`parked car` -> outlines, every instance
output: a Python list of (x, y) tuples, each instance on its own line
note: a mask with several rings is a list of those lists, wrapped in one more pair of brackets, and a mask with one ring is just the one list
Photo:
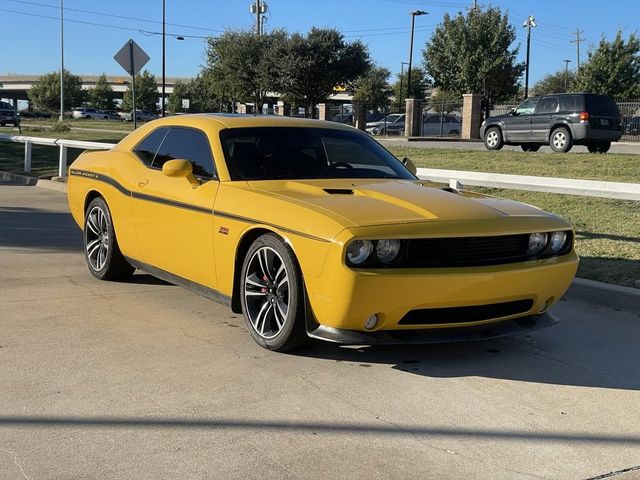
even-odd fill
[(20, 114), (14, 110), (13, 106), (9, 103), (0, 100), (0, 126), (5, 127), (8, 123), (16, 127), (20, 124)]
[(548, 144), (555, 152), (567, 152), (575, 145), (586, 145), (590, 153), (606, 153), (609, 149), (612, 141), (618, 141), (622, 135), (620, 112), (614, 100), (610, 96), (582, 93), (554, 94), (529, 98), (507, 114), (491, 117), (482, 123), (480, 134), (488, 150), (499, 150), (504, 145), (520, 145), (524, 151), (536, 151), (543, 145)]
[(640, 116), (633, 116), (635, 117), (628, 118), (625, 123), (624, 130), (625, 135), (640, 135)]
[(83, 231), (83, 249), (90, 274), (102, 280), (128, 279), (137, 268), (225, 303), (235, 312), (242, 314), (251, 337), (266, 349), (285, 351), (304, 345), (308, 337), (347, 344), (412, 343), (482, 339), (528, 331), (556, 323), (548, 308), (561, 298), (571, 283), (578, 265), (571, 226), (559, 217), (524, 204), (437, 186), (418, 179), (410, 160), (400, 161), (365, 133), (335, 122), (266, 116), (202, 115), (173, 116), (150, 122), (128, 135), (113, 150), (85, 152), (72, 163), (68, 179), (68, 199), (72, 216)]
[[(136, 119), (138, 122), (155, 120), (159, 118), (158, 114), (145, 110), (136, 110)], [(126, 121), (133, 121), (133, 118), (131, 112), (124, 113), (121, 117)]]
[(100, 112), (102, 112), (104, 119), (122, 120), (122, 116), (117, 112), (113, 110), (103, 110)]
[(461, 126), (461, 120), (453, 114), (438, 114), (434, 113), (432, 114), (427, 114), (423, 116), (423, 125), (422, 136), (437, 136), (442, 135), (446, 136), (453, 135), (460, 135), (462, 129)]
[(398, 134), (404, 131), (405, 114), (390, 114), (380, 120), (366, 123), (365, 129), (369, 133), (373, 135)]
[(105, 119), (106, 115), (100, 110), (93, 108), (75, 108), (72, 113), (72, 117), (78, 119)]

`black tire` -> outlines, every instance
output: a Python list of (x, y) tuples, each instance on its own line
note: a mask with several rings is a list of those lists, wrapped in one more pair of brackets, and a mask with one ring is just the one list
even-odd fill
[(485, 132), (484, 141), (485, 147), (489, 150), (500, 150), (504, 146), (504, 142), (502, 133), (499, 127), (491, 127)]
[(135, 269), (126, 260), (119, 249), (109, 208), (103, 198), (97, 197), (91, 201), (85, 213), (85, 221), (83, 233), (83, 241), (85, 257), (90, 273), (100, 280), (122, 280), (131, 277)]
[(598, 153), (600, 153), (604, 154), (608, 152), (611, 146), (611, 142), (607, 142), (602, 142), (597, 145)]
[(87, 120), (91, 119), (91, 116), (90, 115), (86, 115), (84, 118)]
[(3, 122), (1, 122), (0, 125), (1, 127), (5, 127), (7, 125)]
[(586, 146), (590, 154), (591, 153), (598, 153), (598, 146), (595, 144), (587, 144)]
[(541, 146), (537, 144), (522, 144), (521, 147), (523, 151), (528, 152), (536, 152), (539, 150)]
[(272, 233), (267, 233), (256, 239), (250, 247), (244, 259), (241, 274), (240, 300), (247, 328), (256, 343), (267, 349), (277, 351), (288, 351), (301, 347), (309, 341), (306, 331), (305, 316), (305, 302), (304, 287), (300, 267), (291, 248), (279, 237)]
[(570, 151), (573, 145), (573, 140), (570, 132), (567, 128), (563, 127), (559, 127), (554, 129), (550, 136), (549, 141), (550, 146), (554, 152), (563, 153)]
[(136, 118), (137, 123), (138, 122), (141, 122), (143, 120), (140, 118)]

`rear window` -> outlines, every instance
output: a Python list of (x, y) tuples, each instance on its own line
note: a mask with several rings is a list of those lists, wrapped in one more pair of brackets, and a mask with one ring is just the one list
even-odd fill
[(584, 111), (584, 104), (582, 95), (564, 95), (560, 97), (560, 107), (561, 111), (566, 112), (580, 112)]
[(611, 116), (615, 117), (619, 116), (619, 111), (616, 104), (612, 98), (604, 95), (586, 95), (586, 110), (591, 115)]

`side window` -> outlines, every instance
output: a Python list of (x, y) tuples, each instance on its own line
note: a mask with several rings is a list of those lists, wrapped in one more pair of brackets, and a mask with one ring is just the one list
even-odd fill
[(165, 162), (174, 159), (182, 159), (187, 160), (192, 163), (194, 175), (210, 179), (215, 176), (215, 172), (213, 160), (209, 143), (205, 133), (196, 129), (180, 127), (171, 127), (160, 147), (152, 163), (152, 167), (161, 169)]
[(575, 112), (580, 112), (584, 110), (584, 104), (582, 95), (565, 95), (560, 97), (561, 103), (561, 111), (566, 112), (574, 113)]
[(169, 130), (167, 127), (161, 127), (150, 133), (134, 150), (135, 153), (146, 166), (150, 167), (158, 150)]
[(544, 97), (538, 104), (536, 111), (536, 114), (543, 114), (554, 113), (558, 111), (559, 102), (557, 97)]
[(523, 115), (532, 114), (534, 111), (539, 100), (539, 98), (532, 98), (527, 100), (521, 104), (516, 108), (516, 114)]

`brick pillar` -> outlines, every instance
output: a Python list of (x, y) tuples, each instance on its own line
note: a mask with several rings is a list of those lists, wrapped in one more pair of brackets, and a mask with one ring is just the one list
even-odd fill
[(290, 111), (291, 107), (290, 104), (288, 104), (282, 101), (278, 101), (276, 106), (276, 110), (273, 114), (280, 116), (290, 116)]
[(408, 98), (406, 102), (405, 130), (404, 135), (408, 137), (413, 137), (421, 135), (422, 125), (422, 117), (423, 103), (422, 99)]
[(362, 103), (353, 103), (353, 114), (354, 124), (355, 128), (359, 129), (363, 131), (366, 129), (366, 122), (367, 114), (366, 105)]
[(331, 119), (332, 121), (330, 104), (326, 103), (320, 103), (318, 106), (318, 110), (319, 114), (318, 118), (321, 120), (330, 121)]
[(462, 128), (461, 137), (463, 139), (475, 139), (480, 138), (481, 114), (481, 94), (463, 94)]

